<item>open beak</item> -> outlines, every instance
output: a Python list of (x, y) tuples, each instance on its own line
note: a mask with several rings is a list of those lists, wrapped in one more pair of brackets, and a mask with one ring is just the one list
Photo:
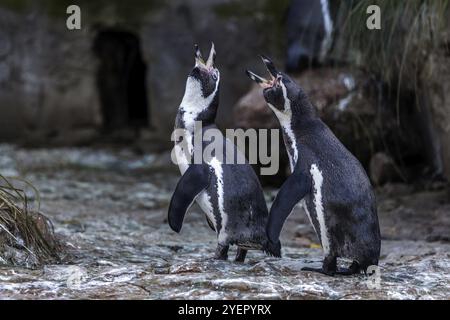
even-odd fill
[(208, 59), (206, 63), (207, 68), (213, 68), (214, 66), (214, 65), (216, 54), (214, 43), (212, 41), (211, 46), (211, 48), (210, 53)]
[(257, 75), (254, 73), (248, 70), (246, 70), (247, 75), (253, 80), (257, 83), (263, 88), (267, 88), (272, 87), (279, 81), (280, 77), (279, 78), (279, 73), (276, 69), (273, 63), (268, 57), (264, 55), (260, 55), (261, 58), (266, 67), (267, 70), (270, 76), (270, 80), (269, 80)]
[(214, 43), (211, 43), (211, 48), (207, 61), (205, 62), (200, 51), (199, 47), (196, 43), (194, 47), (195, 51), (195, 66), (201, 66), (205, 68), (210, 69), (214, 68), (214, 65), (216, 54)]
[(200, 65), (205, 66), (205, 62), (204, 61), (198, 45), (196, 44), (194, 45), (195, 53), (195, 66), (199, 66)]

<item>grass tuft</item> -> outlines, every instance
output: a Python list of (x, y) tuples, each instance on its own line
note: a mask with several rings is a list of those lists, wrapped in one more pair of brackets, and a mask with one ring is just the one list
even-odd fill
[[(418, 82), (426, 80), (422, 78), (422, 71), (429, 54), (441, 46), (443, 34), (447, 26), (449, 15), (449, 0), (412, 0), (404, 1), (382, 0), (354, 0), (350, 1), (341, 1), (339, 7), (339, 19), (343, 26), (339, 33), (339, 42), (332, 54), (336, 59), (347, 61), (367, 71), (375, 74), (391, 86), (398, 89), (405, 87), (409, 89), (414, 89)], [(365, 22), (369, 16), (366, 12), (368, 5), (378, 5), (381, 10), (381, 30), (368, 30)]]
[(0, 174), (0, 263), (15, 265), (23, 265), (29, 267), (33, 267), (44, 264), (57, 263), (61, 261), (62, 246), (55, 236), (52, 223), (49, 219), (39, 212), (39, 193), (32, 185), (24, 181), (17, 179), (32, 188), (36, 196), (37, 210), (31, 210), (28, 198), (24, 190), (14, 186), (8, 179)]

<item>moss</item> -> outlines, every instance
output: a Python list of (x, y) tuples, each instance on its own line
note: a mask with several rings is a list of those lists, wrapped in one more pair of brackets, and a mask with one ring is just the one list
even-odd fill
[[(364, 66), (372, 72), (377, 73), (387, 82), (393, 81), (398, 77), (406, 79), (414, 79), (419, 73), (424, 61), (431, 51), (440, 45), (442, 32), (448, 19), (448, 0), (412, 0), (404, 2), (381, 0), (363, 0), (350, 7), (343, 3), (341, 10), (345, 19), (341, 32), (343, 44), (333, 53), (339, 58), (349, 57), (349, 62)], [(371, 3), (380, 6), (381, 13), (382, 30), (369, 31), (366, 26), (367, 13), (366, 9)]]

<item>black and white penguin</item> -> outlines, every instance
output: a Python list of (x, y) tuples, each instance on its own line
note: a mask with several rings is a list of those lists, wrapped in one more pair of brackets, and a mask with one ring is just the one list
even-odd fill
[[(218, 69), (214, 66), (215, 54), (214, 45), (212, 45), (209, 57), (205, 63), (197, 46), (195, 52), (195, 65), (187, 79), (185, 91), (176, 119), (175, 128), (184, 130), (183, 138), (175, 141), (175, 157), (182, 175), (177, 185), (169, 206), (168, 221), (171, 228), (178, 233), (181, 229), (185, 214), (195, 200), (205, 214), (210, 227), (216, 232), (218, 241), (215, 258), (226, 260), (228, 255), (229, 245), (238, 245), (236, 261), (243, 262), (248, 249), (256, 249), (267, 250), (267, 236), (265, 231), (268, 218), (268, 211), (261, 186), (255, 173), (242, 154), (230, 140), (223, 139), (223, 157), (215, 154), (209, 159), (201, 159), (201, 164), (195, 164), (195, 152), (206, 149), (211, 142), (203, 139), (198, 142), (195, 138), (195, 122), (201, 121), (202, 127), (202, 138), (210, 129), (220, 133), (214, 123), (219, 102), (219, 92), (220, 74)], [(225, 151), (234, 150), (235, 160), (241, 156), (240, 162), (229, 162), (224, 160), (226, 156)], [(267, 253), (279, 256), (280, 248)]]
[[(380, 234), (375, 195), (365, 171), (358, 160), (350, 153), (318, 116), (304, 91), (287, 75), (277, 71), (273, 63), (267, 57), (261, 56), (271, 76), (271, 80), (267, 80), (247, 70), (248, 76), (262, 86), (264, 98), (279, 120), (282, 128), (284, 141), (290, 158), (291, 173), (279, 191), (271, 207), (267, 230), (270, 243), (277, 244), (283, 224), (295, 206), (299, 204), (304, 208), (315, 230), (324, 251), (324, 258), (322, 268), (303, 268), (309, 271), (318, 271), (327, 275), (360, 273), (361, 269), (364, 273), (370, 265), (377, 265), (380, 253)], [(337, 268), (337, 257), (353, 259), (353, 262), (349, 268)]]
[(287, 49), (286, 64), (287, 71), (302, 71), (315, 65), (323, 63), (328, 52), (332, 47), (334, 32), (333, 13), (338, 10), (331, 10), (337, 5), (336, 1), (322, 0), (291, 0), (287, 13), (286, 26)]

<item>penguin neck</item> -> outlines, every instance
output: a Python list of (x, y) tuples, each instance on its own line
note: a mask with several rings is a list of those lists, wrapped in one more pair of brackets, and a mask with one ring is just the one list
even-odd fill
[(272, 106), (271, 107), (274, 111), (281, 125), (284, 143), (285, 143), (289, 158), (291, 172), (293, 171), (301, 153), (299, 141), (308, 131), (309, 124), (313, 122), (317, 117), (316, 111), (305, 94), (303, 94), (298, 96), (298, 98), (292, 101), (287, 100), (285, 107), (285, 111), (281, 112)]
[(215, 122), (219, 101), (219, 91), (217, 85), (216, 88), (212, 94), (205, 98), (200, 93), (196, 94), (193, 94), (187, 89), (180, 105), (178, 113), (178, 117), (181, 121), (177, 122), (177, 127), (185, 129), (192, 133), (195, 131), (195, 122), (200, 121), (203, 127), (214, 124)]
[(288, 114), (283, 113), (282, 116), (277, 115), (281, 126), (283, 138), (288, 154), (291, 172), (293, 172), (295, 166), (298, 160), (299, 154), (299, 146), (297, 142), (298, 138), (293, 130), (292, 113), (286, 113)]

